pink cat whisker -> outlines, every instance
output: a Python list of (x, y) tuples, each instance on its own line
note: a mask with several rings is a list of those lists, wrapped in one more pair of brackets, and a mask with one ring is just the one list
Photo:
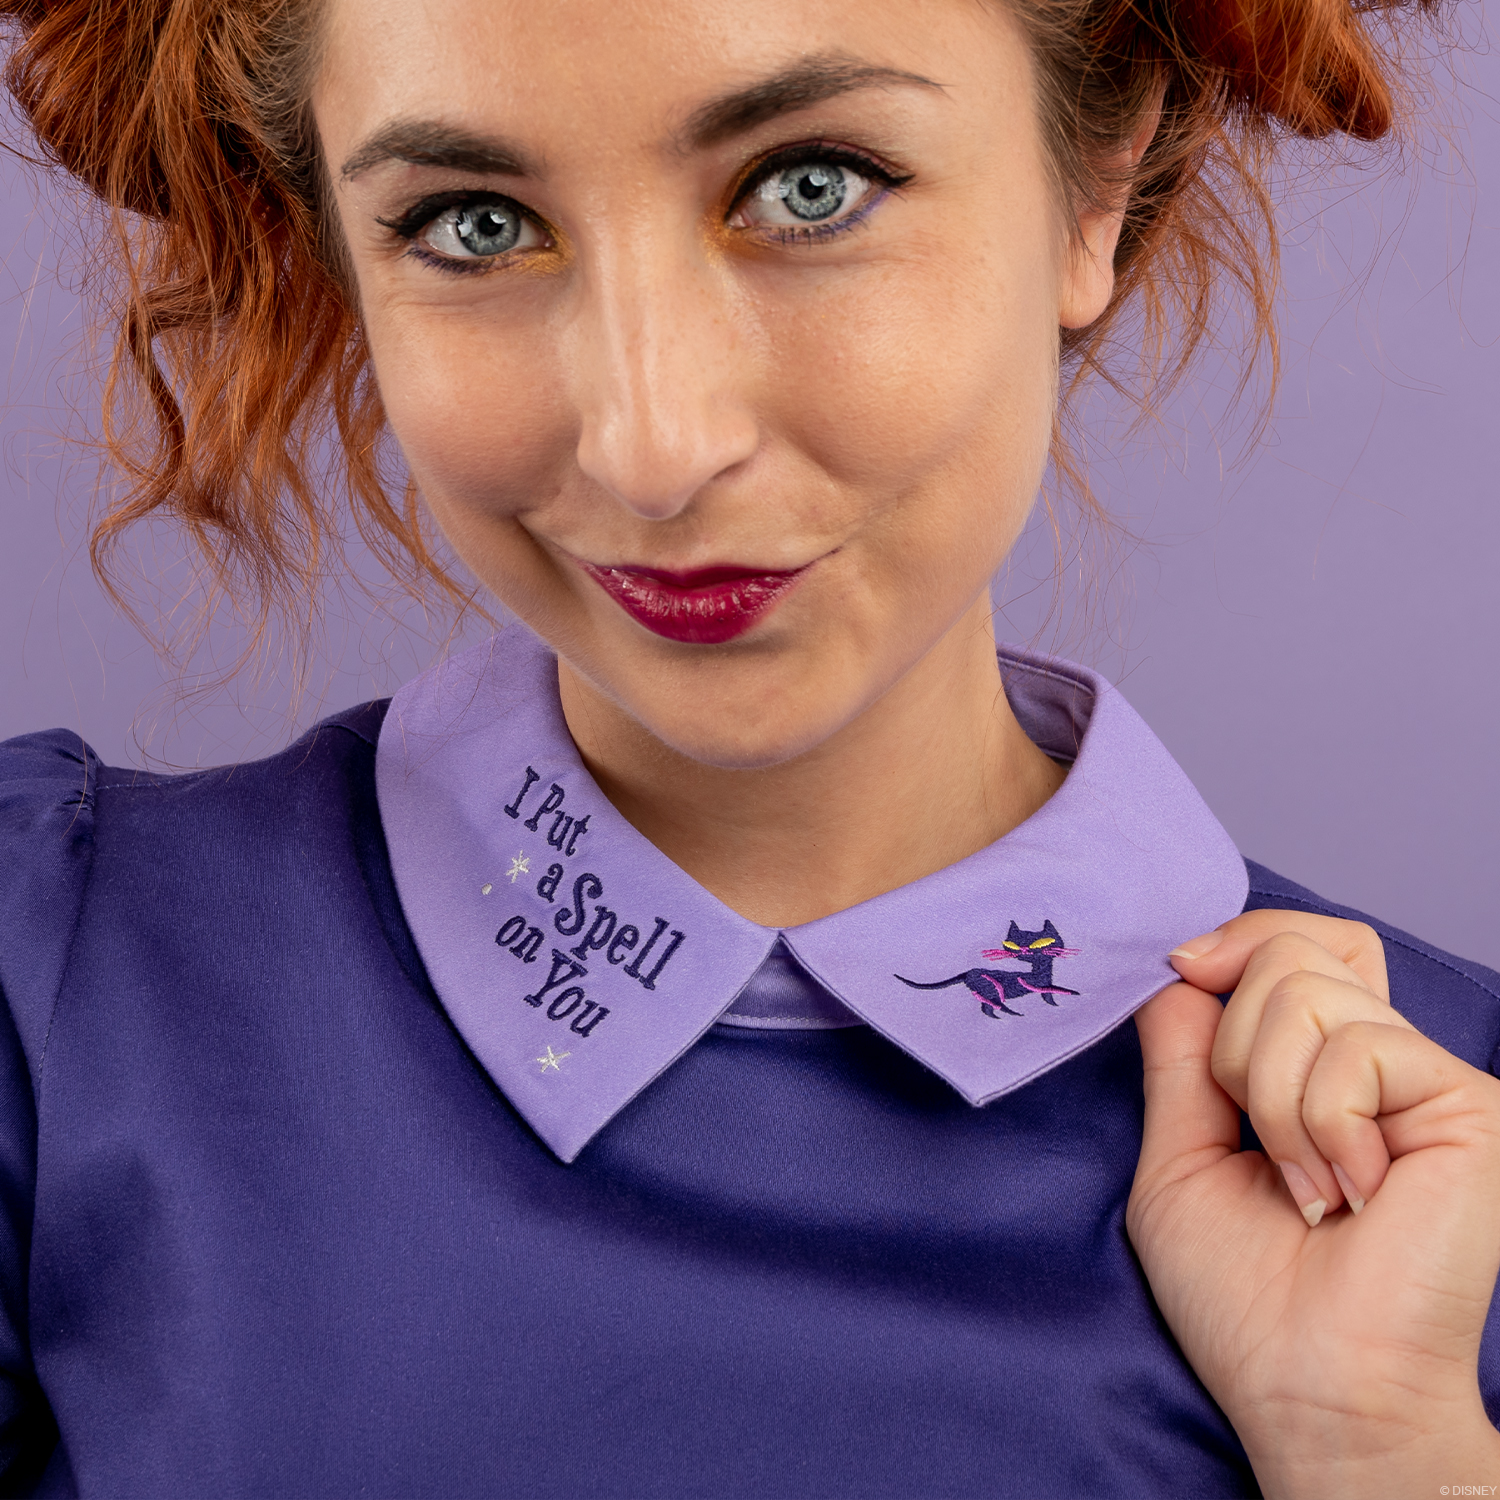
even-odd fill
[(999, 959), (1010, 958), (1023, 960), (1035, 956), (1043, 956), (1051, 958), (1059, 958), (1077, 956), (1082, 950), (1050, 946), (1042, 950), (1016, 950), (1003, 948), (982, 950), (982, 956), (987, 959)]

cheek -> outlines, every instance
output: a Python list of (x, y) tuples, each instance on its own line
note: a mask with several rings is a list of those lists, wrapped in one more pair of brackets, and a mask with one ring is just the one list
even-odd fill
[(503, 327), (468, 309), (462, 315), (420, 306), (391, 306), (366, 313), (367, 339), (387, 417), (413, 475), (429, 503), (440, 511), (452, 506), (500, 518), (532, 507), (563, 483), (564, 460), (575, 448), (574, 421), (555, 371), (542, 355), (551, 342), (511, 318)]
[(986, 253), (954, 254), (937, 245), (827, 298), (812, 315), (778, 317), (773, 324), (775, 422), (789, 442), (873, 510), (876, 528), (913, 563), (937, 550), (978, 549), (972, 568), (997, 568), (1033, 501), (1045, 465), (1055, 405), (1058, 342), (1054, 274), (1046, 261)]

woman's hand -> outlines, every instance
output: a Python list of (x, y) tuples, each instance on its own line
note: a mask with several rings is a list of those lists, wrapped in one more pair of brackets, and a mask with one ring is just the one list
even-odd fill
[(1238, 987), (1250, 957), (1268, 940), (1290, 933), (1307, 937), (1350, 968), (1361, 984), (1384, 999), (1389, 1000), (1384, 948), (1378, 933), (1366, 923), (1287, 910), (1261, 909), (1242, 913), (1214, 930), (1178, 947), (1169, 957), (1174, 967), (1187, 982), (1215, 994), (1224, 994)]
[[(1173, 985), (1137, 1014), (1145, 1066), (1146, 1132), (1126, 1223), (1159, 1305), (1188, 1359), (1235, 1426), (1267, 1494), (1274, 1496), (1437, 1496), (1442, 1484), (1500, 1484), (1500, 1436), (1485, 1417), (1477, 1382), (1477, 1350), (1500, 1263), (1500, 1083), (1425, 1039), (1388, 1006), (1383, 970), (1359, 938), (1347, 963), (1301, 933), (1281, 931), (1244, 957), (1222, 956), (1245, 971), (1228, 1006), (1189, 984)], [(1245, 1108), (1268, 1154), (1239, 1151), (1239, 1108)]]

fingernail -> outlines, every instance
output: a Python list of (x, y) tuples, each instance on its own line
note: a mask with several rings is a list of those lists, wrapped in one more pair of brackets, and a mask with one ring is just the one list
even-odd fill
[(1326, 1199), (1322, 1196), (1312, 1178), (1299, 1166), (1294, 1163), (1287, 1162), (1278, 1164), (1287, 1186), (1298, 1206), (1309, 1227), (1317, 1227), (1327, 1208)]
[(1222, 931), (1216, 930), (1194, 938), (1174, 949), (1169, 953), (1168, 958), (1198, 959), (1204, 956), (1223, 941), (1225, 935)]
[(1332, 1169), (1341, 1190), (1352, 1212), (1357, 1215), (1362, 1211), (1365, 1205), (1365, 1199), (1359, 1192), (1343, 1169), (1334, 1162)]

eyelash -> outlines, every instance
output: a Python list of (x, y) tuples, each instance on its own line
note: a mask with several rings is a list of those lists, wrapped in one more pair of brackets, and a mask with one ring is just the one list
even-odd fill
[[(760, 230), (760, 238), (785, 246), (804, 245), (827, 241), (861, 226), (889, 193), (898, 191), (913, 181), (913, 174), (896, 172), (868, 154), (842, 145), (813, 141), (780, 148), (753, 163), (739, 179), (726, 210), (726, 219), (739, 208), (762, 181), (777, 172), (813, 159), (850, 169), (873, 183), (878, 190), (845, 218), (833, 223)], [(443, 274), (481, 274), (495, 270), (506, 257), (461, 259), (442, 255), (426, 247), (418, 236), (444, 211), (486, 202), (510, 202), (548, 236), (556, 237), (548, 224), (515, 200), (491, 191), (468, 189), (426, 196), (393, 219), (377, 218), (376, 222), (409, 244), (406, 253)]]
[(430, 195), (419, 200), (394, 219), (376, 218), (377, 223), (408, 243), (406, 254), (443, 273), (463, 275), (488, 272), (494, 269), (504, 257), (462, 259), (441, 255), (423, 244), (419, 236), (439, 215), (451, 209), (496, 202), (512, 204), (528, 219), (551, 237), (554, 231), (533, 213), (505, 195), (477, 188)]
[(861, 226), (889, 193), (898, 191), (913, 181), (913, 174), (896, 172), (873, 157), (849, 147), (827, 142), (811, 141), (780, 148), (755, 162), (742, 176), (734, 191), (727, 214), (733, 214), (763, 180), (779, 172), (808, 161), (815, 160), (846, 168), (869, 180), (878, 190), (846, 217), (832, 223), (762, 230), (759, 237), (781, 245), (805, 245), (826, 241)]

